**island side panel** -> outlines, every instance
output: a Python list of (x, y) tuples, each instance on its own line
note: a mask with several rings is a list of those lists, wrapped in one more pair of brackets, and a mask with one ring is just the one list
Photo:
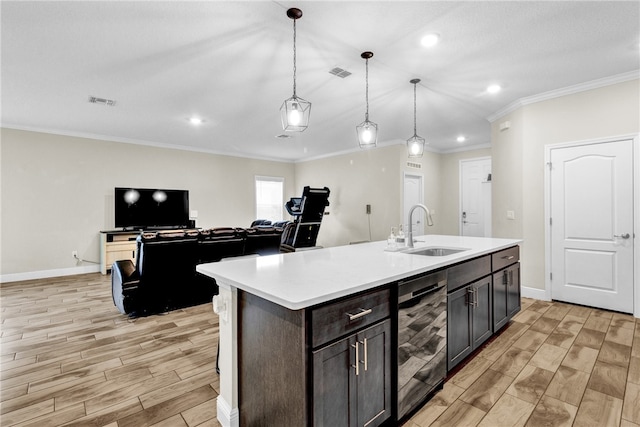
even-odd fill
[(307, 383), (308, 362), (306, 310), (293, 311), (246, 292), (238, 291), (238, 364), (240, 426), (308, 426), (308, 394)]

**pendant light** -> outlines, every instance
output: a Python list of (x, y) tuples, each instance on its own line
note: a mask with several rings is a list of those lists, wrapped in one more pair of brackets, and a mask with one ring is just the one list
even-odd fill
[(417, 135), (416, 126), (417, 119), (416, 98), (416, 89), (417, 83), (419, 83), (421, 79), (413, 79), (409, 82), (414, 85), (414, 133), (412, 137), (407, 140), (408, 156), (410, 158), (418, 158), (423, 157), (425, 143), (425, 139)]
[(293, 20), (293, 96), (284, 101), (280, 109), (283, 131), (300, 132), (304, 131), (308, 126), (310, 114), (311, 103), (301, 98), (297, 97), (296, 90), (296, 20), (302, 17), (302, 10), (295, 8), (291, 8), (287, 10), (287, 16)]
[(368, 60), (373, 56), (373, 52), (366, 51), (361, 54), (361, 58), (365, 59), (366, 73), (365, 77), (366, 81), (366, 106), (365, 121), (355, 127), (356, 129), (360, 148), (368, 148), (375, 147), (377, 142), (378, 125), (370, 121), (369, 120), (368, 82)]

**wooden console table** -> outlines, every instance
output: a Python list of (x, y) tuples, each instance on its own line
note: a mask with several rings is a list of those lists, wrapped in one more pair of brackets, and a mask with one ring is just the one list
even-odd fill
[(118, 260), (124, 260), (129, 259), (135, 263), (136, 239), (141, 231), (124, 231), (112, 230), (110, 231), (100, 231), (100, 265), (102, 274), (107, 274), (107, 271), (111, 269), (113, 263)]

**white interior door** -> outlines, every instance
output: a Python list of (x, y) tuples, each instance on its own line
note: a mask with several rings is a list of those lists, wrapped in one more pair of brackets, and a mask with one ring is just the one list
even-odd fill
[(491, 237), (491, 180), (489, 179), (491, 172), (491, 158), (464, 160), (460, 162), (460, 234), (464, 236)]
[(633, 150), (632, 139), (556, 148), (550, 150), (550, 191), (551, 295), (553, 299), (630, 313), (633, 313), (633, 244), (634, 240), (633, 219), (634, 196), (633, 191)]
[[(415, 205), (423, 202), (424, 197), (423, 186), (423, 175), (404, 173), (403, 208), (403, 212), (402, 223), (406, 225), (410, 208)], [(424, 213), (422, 209), (416, 209), (413, 214), (412, 220), (413, 220), (412, 228), (414, 236), (424, 235)]]

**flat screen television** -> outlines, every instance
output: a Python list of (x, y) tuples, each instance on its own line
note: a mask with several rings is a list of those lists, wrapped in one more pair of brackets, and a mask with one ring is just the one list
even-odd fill
[(152, 189), (140, 188), (123, 188), (115, 187), (115, 224), (116, 228), (133, 229), (176, 228), (185, 228), (189, 226), (189, 194), (187, 190)]

